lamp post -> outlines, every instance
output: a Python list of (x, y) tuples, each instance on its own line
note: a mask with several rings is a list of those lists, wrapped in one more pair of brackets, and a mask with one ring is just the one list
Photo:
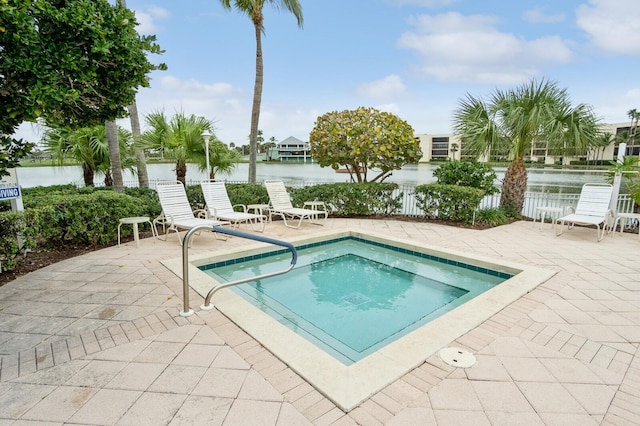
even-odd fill
[(205, 144), (206, 169), (206, 179), (209, 180), (211, 175), (210, 172), (209, 151), (209, 140), (211, 136), (211, 134), (206, 128), (201, 135), (203, 137)]

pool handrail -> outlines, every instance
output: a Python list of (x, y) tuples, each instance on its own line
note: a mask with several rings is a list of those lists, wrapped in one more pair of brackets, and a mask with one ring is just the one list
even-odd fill
[[(227, 235), (239, 237), (284, 247), (291, 251), (292, 257), (290, 265), (285, 269), (242, 279), (219, 284), (211, 289), (207, 294), (204, 303), (200, 308), (203, 310), (210, 310), (214, 307), (211, 301), (213, 294), (222, 289), (244, 283), (283, 274), (289, 272), (295, 265), (297, 261), (297, 252), (294, 245), (288, 242), (275, 239), (259, 235), (255, 235), (232, 229), (219, 226), (213, 226), (213, 232), (219, 232)], [(183, 311), (179, 314), (185, 318), (194, 314), (193, 310), (189, 306), (189, 290), (188, 253), (189, 241), (192, 235), (200, 230), (212, 228), (208, 225), (199, 225), (190, 229), (186, 234), (184, 238), (182, 247), (183, 285)]]

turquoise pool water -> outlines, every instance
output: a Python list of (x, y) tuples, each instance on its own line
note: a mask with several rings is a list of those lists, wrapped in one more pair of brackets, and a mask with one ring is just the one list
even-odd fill
[[(287, 274), (233, 287), (233, 291), (298, 334), (304, 337), (346, 365), (356, 362), (389, 343), (510, 278), (509, 274), (355, 237), (345, 237), (298, 247), (298, 262), (295, 268)], [(215, 263), (199, 267), (219, 282), (225, 282), (283, 269), (290, 263), (290, 254), (282, 251)]]

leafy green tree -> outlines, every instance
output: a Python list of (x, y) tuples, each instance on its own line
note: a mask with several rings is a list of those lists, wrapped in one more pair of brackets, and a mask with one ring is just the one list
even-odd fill
[(413, 128), (406, 122), (393, 114), (372, 108), (361, 107), (355, 110), (336, 111), (327, 113), (319, 117), (310, 135), (311, 156), (315, 158), (320, 166), (336, 169), (346, 165), (357, 182), (367, 182), (367, 172), (371, 169), (380, 169), (379, 173), (369, 182), (382, 181), (391, 175), (392, 170), (399, 169), (406, 164), (419, 161), (422, 155), (419, 143), (414, 137)]
[(277, 8), (283, 7), (294, 15), (297, 20), (299, 28), (303, 25), (303, 17), (302, 8), (298, 0), (219, 0), (225, 8), (230, 9), (233, 5), (241, 13), (247, 15), (251, 20), (254, 26), (256, 42), (256, 70), (251, 120), (250, 138), (250, 160), (248, 178), (248, 183), (256, 183), (257, 144), (259, 120), (261, 100), (263, 85), (263, 67), (262, 44), (261, 38), (264, 31), (264, 23), (263, 6), (268, 3)]
[[(168, 121), (163, 112), (153, 112), (146, 116), (146, 121), (150, 129), (141, 135), (140, 139), (134, 143), (134, 147), (157, 150), (163, 152), (163, 158), (173, 158), (176, 162), (176, 179), (186, 185), (187, 161), (192, 160), (197, 161), (201, 159), (204, 165), (205, 145), (202, 134), (206, 129), (213, 134), (213, 122), (201, 116), (177, 113)], [(214, 135), (212, 140), (216, 140)]]
[(499, 192), (494, 183), (497, 178), (497, 175), (491, 166), (485, 163), (480, 163), (476, 161), (459, 161), (455, 160), (442, 163), (433, 173), (437, 180), (437, 184), (464, 186), (478, 188), (483, 190), (485, 195), (495, 194)]
[[(72, 129), (65, 127), (47, 129), (43, 137), (44, 151), (49, 153), (60, 164), (64, 164), (65, 160), (72, 160), (80, 164), (83, 172), (83, 178), (85, 186), (94, 186), (94, 178), (97, 171), (105, 174), (105, 186), (112, 186), (111, 165), (105, 126), (100, 124), (95, 126)], [(124, 169), (133, 169), (133, 161), (128, 154), (130, 150), (131, 133), (118, 126), (117, 131), (117, 138), (119, 142), (119, 151), (121, 155), (120, 163)]]
[(598, 121), (589, 105), (581, 104), (572, 106), (566, 89), (560, 89), (555, 82), (543, 80), (539, 82), (533, 81), (508, 90), (495, 89), (488, 102), (467, 94), (466, 98), (459, 101), (458, 107), (454, 113), (454, 131), (461, 137), (463, 146), (477, 156), (485, 156), (493, 151), (508, 149), (512, 160), (508, 167), (503, 181), (500, 205), (521, 212), (524, 202), (524, 196), (527, 185), (527, 173), (523, 157), (529, 153), (534, 140), (546, 140), (550, 151), (562, 153), (572, 153), (578, 150), (586, 150), (598, 134)]
[(0, 8), (0, 175), (5, 174), (8, 167), (15, 166), (20, 156), (28, 152), (28, 144), (10, 137), (22, 122), (43, 119), (50, 125), (75, 128), (100, 124), (126, 115), (126, 105), (131, 104), (139, 87), (149, 85), (147, 74), (153, 70), (167, 68), (162, 64), (155, 66), (148, 61), (146, 53), (162, 53), (153, 36), (139, 36), (135, 28), (137, 24), (134, 13), (118, 5), (111, 5), (108, 0), (73, 0), (63, 2), (55, 0), (37, 0), (31, 1), (1, 0)]

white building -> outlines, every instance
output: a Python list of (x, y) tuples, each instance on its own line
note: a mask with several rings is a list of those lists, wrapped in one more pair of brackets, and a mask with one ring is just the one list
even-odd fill
[(308, 142), (304, 142), (296, 138), (291, 136), (278, 143), (276, 147), (277, 153), (274, 159), (284, 162), (304, 162), (302, 163), (312, 162), (310, 154), (310, 146)]
[[(612, 141), (609, 146), (570, 156), (555, 155), (547, 150), (546, 142), (541, 141), (533, 144), (527, 160), (547, 164), (569, 164), (573, 161), (601, 161), (605, 164), (617, 158), (617, 143)], [(423, 155), (420, 162), (426, 162), (453, 159), (458, 160), (465, 157), (462, 153), (462, 144), (460, 138), (453, 134), (416, 134), (415, 138), (420, 141), (420, 145)], [(600, 131), (609, 133), (614, 137), (623, 132), (633, 132), (630, 122), (622, 123), (604, 124), (600, 126)], [(640, 140), (636, 140), (635, 143), (628, 143), (625, 155), (630, 156), (640, 155)], [(479, 161), (488, 161), (490, 158), (480, 158)], [(492, 153), (493, 158), (499, 153)]]

